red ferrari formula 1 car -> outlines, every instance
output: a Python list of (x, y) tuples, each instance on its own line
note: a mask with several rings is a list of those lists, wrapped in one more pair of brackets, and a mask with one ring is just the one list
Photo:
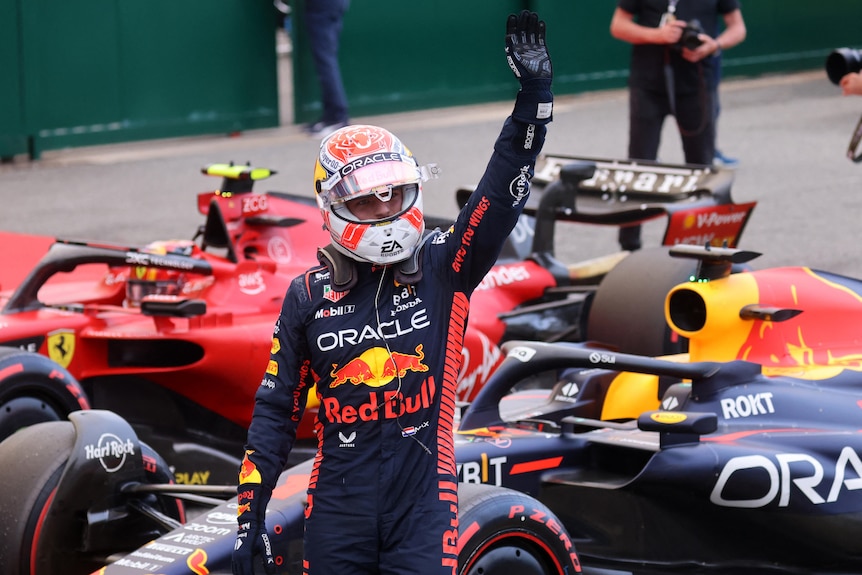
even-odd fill
[[(224, 179), (219, 190), (198, 194), (198, 207), (205, 220), (193, 239), (160, 241), (141, 248), (29, 237), (10, 238), (4, 243), (0, 327), (0, 438), (34, 422), (64, 419), (71, 411), (92, 408), (114, 411), (131, 424), (140, 438), (161, 454), (175, 472), (176, 481), (189, 484), (234, 484), (255, 393), (269, 356), (272, 329), (289, 280), (316, 262), (316, 248), (328, 242), (314, 199), (277, 192), (256, 193), (252, 186), (271, 172), (246, 166), (219, 164), (205, 168), (204, 173)], [(632, 352), (659, 353), (677, 349), (661, 317), (660, 303), (667, 288), (681, 278), (658, 277), (646, 288), (624, 282), (593, 297), (598, 281), (627, 254), (618, 252), (598, 261), (563, 264), (554, 256), (555, 226), (566, 221), (620, 226), (663, 216), (669, 219), (664, 243), (736, 243), (754, 204), (735, 205), (730, 198), (731, 172), (710, 168), (549, 156), (537, 178), (532, 201), (497, 263), (473, 295), (458, 397), (470, 401), (503, 358), (498, 345), (508, 339), (580, 341), (588, 337), (611, 341)], [(635, 288), (642, 306), (627, 319), (640, 322), (639, 342), (629, 341), (627, 330), (612, 330), (605, 317), (614, 315)], [(311, 404), (299, 432), (301, 444), (294, 452), (299, 460), (313, 453), (312, 424), (317, 405)], [(21, 265), (13, 265), (28, 250), (48, 250), (25, 275)], [(448, 222), (429, 218), (428, 227), (447, 226)], [(340, 313), (334, 302), (330, 313)]]
[[(582, 343), (506, 342), (506, 358), (460, 417), (456, 431), (456, 458), (459, 476), (459, 575), (650, 574), (668, 573), (845, 574), (862, 572), (862, 439), (859, 429), (862, 383), (860, 345), (851, 320), (862, 311), (862, 281), (806, 268), (731, 271), (757, 255), (724, 248), (671, 247), (676, 262), (695, 262), (693, 277), (668, 291), (663, 312), (673, 331), (689, 339), (690, 357), (652, 358)], [(232, 488), (200, 488), (164, 483), (164, 462), (137, 439), (133, 429), (114, 413), (93, 409), (71, 414), (71, 421), (47, 423), (25, 429), (0, 444), (0, 509), (9, 527), (0, 542), (0, 559), (12, 575), (46, 575), (96, 572), (103, 575), (228, 573), (235, 537), (236, 505)], [(301, 574), (303, 509), (311, 462), (304, 462), (283, 473), (267, 509), (267, 522), (279, 573)], [(184, 517), (178, 497), (201, 499), (202, 494), (225, 497), (194, 517)], [(633, 253), (645, 269), (663, 265), (668, 250)]]

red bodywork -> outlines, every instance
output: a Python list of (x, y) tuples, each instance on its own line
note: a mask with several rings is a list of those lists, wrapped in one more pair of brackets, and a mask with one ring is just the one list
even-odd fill
[(819, 370), (822, 378), (824, 371), (862, 368), (862, 357), (856, 319), (862, 312), (862, 283), (857, 279), (802, 267), (783, 267), (732, 274), (712, 281), (681, 284), (671, 290), (666, 302), (666, 315), (669, 325), (689, 339), (689, 354), (692, 361), (730, 361), (738, 359), (755, 362), (762, 365), (766, 373), (802, 376)]
[[(0, 345), (20, 347), (45, 355), (64, 366), (78, 381), (104, 377), (139, 376), (183, 396), (242, 427), (249, 425), (254, 395), (267, 366), (274, 323), (281, 308), (283, 297), (291, 279), (316, 263), (316, 248), (330, 242), (329, 234), (322, 229), (319, 209), (311, 203), (289, 199), (282, 194), (247, 194), (224, 197), (217, 192), (198, 195), (199, 211), (208, 217), (214, 204), (222, 217), (209, 217), (207, 223), (225, 221), (224, 230), (230, 238), (236, 262), (224, 248), (212, 250), (204, 234), (202, 259), (212, 267), (212, 275), (192, 278), (186, 289), (193, 297), (206, 300), (206, 313), (191, 317), (150, 316), (124, 304), (125, 285), (135, 266), (81, 265), (72, 273), (56, 273), (39, 291), (38, 300), (46, 306), (0, 315)], [(531, 260), (496, 267), (476, 291), (465, 341), (459, 400), (470, 401), (502, 359), (499, 347), (505, 327), (496, 314), (541, 296), (546, 288), (556, 284), (550, 273)], [(0, 308), (6, 305), (14, 287), (22, 282), (56, 240), (48, 237), (3, 233), (0, 237)], [(157, 340), (179, 351), (171, 366), (158, 365), (159, 359), (145, 356)], [(300, 437), (312, 437), (315, 398), (314, 394), (300, 430)], [(137, 251), (117, 246), (98, 246), (133, 253)]]
[[(137, 375), (178, 393), (237, 424), (246, 426), (250, 420), (252, 400), (268, 361), (273, 327), (290, 279), (316, 262), (315, 247), (329, 240), (321, 228), (318, 208), (265, 194), (251, 194), (237, 199), (255, 198), (256, 209), (243, 211), (241, 202), (211, 194), (200, 195), (221, 205), (227, 229), (236, 239), (239, 262), (233, 262), (223, 254), (205, 250), (201, 257), (212, 267), (212, 276), (194, 276), (189, 283), (203, 285), (197, 292), (206, 302), (206, 314), (192, 317), (147, 316), (138, 308), (124, 306), (126, 280), (135, 266), (109, 268), (103, 264), (79, 266), (74, 272), (57, 274), (39, 290), (39, 301), (48, 304), (70, 304), (67, 309), (46, 307), (0, 315), (0, 341), (4, 345), (17, 345), (53, 358), (81, 382), (94, 377)], [(5, 264), (0, 281), (0, 305), (5, 305), (12, 287), (18, 285), (53, 243), (50, 238), (4, 234), (0, 256)], [(129, 349), (158, 339), (179, 346), (181, 342), (191, 342), (188, 353), (173, 366), (157, 366), (157, 358), (137, 357), (123, 360), (114, 356), (109, 348), (125, 341)], [(270, 225), (247, 226), (248, 215), (286, 217), (300, 221), (289, 227)], [(64, 351), (51, 345), (65, 333)], [(202, 213), (208, 213), (208, 204), (202, 204)]]

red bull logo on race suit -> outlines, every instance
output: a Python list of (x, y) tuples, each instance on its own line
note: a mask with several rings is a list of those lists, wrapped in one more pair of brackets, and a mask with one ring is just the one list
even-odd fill
[(352, 359), (340, 367), (336, 363), (332, 367), (330, 388), (334, 388), (349, 382), (354, 385), (364, 384), (371, 387), (383, 387), (396, 377), (402, 378), (409, 372), (427, 372), (429, 368), (423, 363), (424, 357), (423, 344), (418, 344), (415, 349), (415, 354), (407, 354), (389, 350), (381, 347), (375, 347), (367, 350), (357, 357)]
[(251, 450), (247, 450), (242, 461), (239, 478), (240, 484), (252, 483), (257, 484), (261, 483), (261, 476), (254, 463), (248, 457), (255, 452)]
[[(432, 407), (436, 389), (433, 376), (423, 380), (417, 393), (412, 396), (405, 396), (399, 389), (382, 392), (372, 391), (368, 394), (368, 400), (352, 405), (345, 403), (334, 397), (326, 397), (321, 400), (321, 416), (331, 422), (348, 423), (396, 418), (408, 413), (413, 413)], [(388, 350), (381, 347), (371, 348), (341, 366), (334, 364), (331, 373), (330, 389), (348, 383), (357, 386), (361, 384), (374, 388), (381, 388), (396, 378), (402, 378), (409, 372), (427, 372), (430, 368), (423, 362), (424, 358), (423, 344), (418, 344), (414, 350), (415, 354), (407, 354)]]
[(336, 397), (326, 397), (321, 400), (321, 410), (318, 416), (332, 423), (345, 424), (351, 424), (360, 421), (376, 421), (382, 419), (396, 419), (406, 414), (410, 414), (429, 409), (433, 405), (436, 392), (436, 385), (433, 377), (429, 377), (423, 381), (417, 393), (412, 396), (406, 396), (401, 392), (395, 389), (383, 392), (371, 391), (368, 395), (368, 400), (355, 405), (340, 402)]

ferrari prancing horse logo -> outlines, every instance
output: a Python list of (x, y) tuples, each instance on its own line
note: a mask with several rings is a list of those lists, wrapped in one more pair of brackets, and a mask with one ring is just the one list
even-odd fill
[(73, 357), (75, 349), (75, 342), (76, 340), (74, 331), (66, 329), (62, 329), (49, 333), (47, 337), (47, 350), (49, 358), (64, 368), (68, 367)]

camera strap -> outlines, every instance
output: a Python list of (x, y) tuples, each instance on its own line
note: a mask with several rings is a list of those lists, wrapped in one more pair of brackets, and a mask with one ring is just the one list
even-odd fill
[[(676, 116), (675, 88), (675, 83), (673, 71), (670, 62), (670, 54), (668, 49), (665, 49), (664, 58), (664, 64), (663, 68), (665, 80), (665, 84), (668, 95), (671, 114)], [(676, 8), (679, 0), (668, 0), (667, 12), (662, 18), (660, 26), (663, 26), (669, 20), (675, 19)]]
[[(675, 77), (673, 68), (670, 62), (671, 59), (670, 50), (666, 48), (664, 57), (665, 59), (663, 68), (669, 108), (671, 114), (676, 120), (681, 134), (686, 136), (693, 135), (697, 135), (705, 129), (707, 122), (707, 115), (710, 111), (711, 105), (707, 97), (708, 88), (704, 74), (704, 65), (701, 61), (695, 64), (698, 68), (699, 76), (699, 91), (703, 109), (700, 124), (694, 131), (686, 130), (681, 124), (677, 115), (675, 83)], [(856, 131), (856, 146), (859, 142), (859, 138), (862, 138), (862, 119), (860, 119), (860, 123)], [(862, 162), (862, 157), (853, 161)]]
[(664, 54), (664, 61), (663, 68), (666, 91), (668, 96), (670, 113), (676, 118), (675, 82), (674, 73), (670, 60), (671, 60), (670, 50), (666, 47)]
[(674, 21), (676, 18), (675, 11), (676, 13), (676, 7), (679, 0), (669, 0), (667, 10), (661, 17), (659, 24), (659, 27), (662, 27), (669, 22)]

